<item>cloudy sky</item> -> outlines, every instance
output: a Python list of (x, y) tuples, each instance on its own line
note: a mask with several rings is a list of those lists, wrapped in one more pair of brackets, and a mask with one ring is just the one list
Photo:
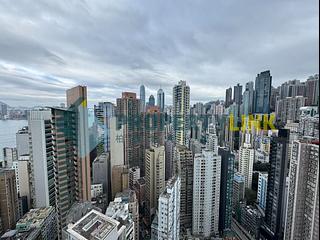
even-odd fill
[(64, 102), (66, 89), (79, 84), (83, 84), (88, 86), (90, 104), (100, 101), (113, 101), (120, 96), (122, 91), (134, 91), (138, 93), (140, 84), (145, 84), (148, 94), (155, 94), (160, 85), (166, 93), (166, 101), (171, 102), (172, 86), (181, 79), (186, 80), (191, 88), (191, 97), (193, 102), (224, 98), (225, 88), (236, 84), (254, 80), (257, 73), (270, 68), (274, 87), (287, 80), (296, 79), (305, 80), (308, 76), (319, 72), (318, 49), (319, 39), (319, 8), (317, 0), (302, 1), (298, 0), (266, 1), (248, 0), (244, 1), (234, 0), (208, 1), (192, 0), (147, 0), (143, 1), (123, 0), (36, 0), (1, 0), (0, 9), (0, 100), (13, 106), (46, 105)]

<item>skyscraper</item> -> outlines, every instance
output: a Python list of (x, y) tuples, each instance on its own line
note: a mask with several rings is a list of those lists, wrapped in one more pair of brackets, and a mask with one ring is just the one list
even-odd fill
[(154, 107), (155, 105), (155, 99), (153, 95), (150, 95), (148, 103), (148, 107)]
[(66, 94), (67, 96), (67, 107), (71, 110), (75, 112), (76, 127), (77, 137), (77, 162), (78, 186), (79, 199), (84, 201), (91, 200), (90, 193), (91, 193), (90, 158), (88, 123), (87, 95), (87, 86), (78, 86), (67, 90)]
[(175, 144), (185, 145), (187, 144), (187, 140), (190, 120), (189, 121), (190, 105), (190, 88), (186, 83), (186, 81), (179, 81), (178, 85), (175, 85), (173, 89), (173, 133), (174, 131), (173, 137)]
[(206, 149), (202, 150), (202, 153), (195, 154), (194, 159), (193, 186), (193, 207), (192, 230), (193, 235), (206, 238), (218, 235), (219, 219), (220, 195), (221, 164), (221, 156), (218, 155), (217, 137), (215, 133), (215, 128), (214, 123), (211, 123), (208, 132)]
[(242, 85), (240, 85), (239, 83), (235, 86), (234, 87), (234, 93), (233, 102), (237, 104), (238, 105), (240, 105), (242, 102)]
[(290, 178), (289, 185), (286, 220), (285, 235), (284, 239), (288, 240), (291, 239), (319, 239), (319, 140), (315, 141), (316, 140), (311, 138), (299, 140), (293, 142), (289, 176)]
[(227, 89), (226, 90), (225, 103), (225, 107), (228, 108), (232, 103), (232, 89), (231, 87)]
[(174, 153), (175, 171), (173, 174), (177, 173), (180, 177), (181, 185), (180, 208), (180, 220), (182, 227), (187, 229), (192, 227), (192, 212), (193, 190), (193, 158), (192, 151), (185, 146), (181, 145), (176, 145), (174, 149)]
[(142, 122), (140, 118), (140, 100), (136, 98), (136, 93), (127, 92), (123, 92), (122, 97), (117, 99), (117, 106), (116, 113), (118, 120), (121, 124), (122, 122), (123, 130), (124, 158), (124, 164), (130, 166), (128, 168), (138, 166), (143, 170), (143, 141), (143, 131), (141, 131), (142, 126)]
[(145, 97), (145, 87), (146, 86), (142, 85), (140, 87), (140, 111), (143, 112), (145, 111), (145, 104), (146, 106)]
[(254, 104), (254, 113), (266, 113), (266, 114), (270, 113), (270, 101), (271, 93), (272, 77), (270, 74), (270, 70), (262, 72), (261, 73), (257, 75), (255, 82)]
[(282, 239), (284, 231), (285, 206), (286, 178), (288, 171), (288, 157), (287, 150), (288, 152), (289, 130), (279, 129), (278, 132), (278, 136), (272, 136), (271, 140), (269, 164), (267, 193), (265, 213), (265, 223), (262, 227), (262, 235), (270, 239)]
[(221, 157), (221, 172), (220, 191), (220, 195), (219, 218), (219, 231), (229, 230), (231, 229), (232, 211), (232, 201), (233, 187), (232, 189), (233, 184), (234, 174), (234, 163), (235, 157), (233, 153), (227, 148), (219, 148), (218, 153)]
[(148, 107), (147, 111), (145, 113), (144, 118), (144, 122), (143, 126), (145, 145), (144, 145), (146, 149), (149, 148), (154, 145), (158, 145), (160, 146), (164, 145), (165, 141), (165, 113), (161, 112), (158, 106), (153, 106), (155, 107)]
[(109, 152), (110, 150), (110, 128), (111, 118), (116, 115), (115, 114), (115, 107), (113, 103), (109, 102), (99, 102), (99, 104), (94, 106), (95, 120), (98, 126), (98, 130), (102, 131), (101, 142), (102, 140), (103, 150), (105, 152)]
[[(78, 201), (83, 198), (84, 194), (91, 200), (90, 196), (91, 185), (89, 189), (89, 194), (78, 189), (80, 179), (78, 180), (79, 176), (76, 167), (79, 163), (79, 157), (74, 151), (78, 146), (80, 136), (76, 134), (78, 128), (76, 116), (78, 116), (76, 112), (64, 109), (51, 108), (52, 126), (52, 132), (51, 145), (46, 142), (48, 148), (52, 147), (52, 152), (53, 161), (53, 165), (47, 165), (48, 177), (47, 179), (49, 187), (53, 181), (54, 185), (53, 191), (54, 195), (55, 207), (57, 214), (57, 220), (59, 236), (61, 237), (62, 230), (66, 225), (66, 217), (68, 211), (76, 201)], [(45, 136), (49, 133), (43, 130), (42, 134)], [(50, 163), (50, 155), (47, 155), (48, 163)], [(54, 179), (50, 179), (52, 172), (54, 173)], [(48, 188), (49, 194), (51, 194), (52, 189)], [(32, 142), (34, 151), (35, 145)], [(86, 171), (90, 172), (90, 167)], [(39, 186), (45, 182), (40, 182)], [(87, 180), (81, 180), (86, 183)], [(33, 137), (37, 137), (34, 134)], [(46, 144), (43, 141), (42, 144)]]
[(165, 95), (163, 90), (161, 89), (159, 89), (157, 93), (157, 105), (159, 108), (162, 113), (164, 111), (165, 101)]
[(248, 115), (252, 113), (253, 111), (253, 101), (254, 93), (253, 82), (251, 81), (249, 82), (247, 82), (246, 85), (245, 90), (243, 94), (243, 113), (244, 115)]
[(54, 206), (57, 212), (59, 235), (61, 238), (62, 229), (66, 223), (66, 216), (67, 212), (74, 202), (78, 200), (80, 195), (78, 185), (79, 184), (77, 171), (78, 161), (77, 155), (75, 151), (78, 145), (77, 134), (76, 112), (70, 110), (55, 108), (45, 108), (47, 109), (32, 110), (29, 115), (28, 122), (28, 128), (30, 132), (30, 151), (31, 173), (30, 179), (31, 187), (31, 206), (34, 208)]

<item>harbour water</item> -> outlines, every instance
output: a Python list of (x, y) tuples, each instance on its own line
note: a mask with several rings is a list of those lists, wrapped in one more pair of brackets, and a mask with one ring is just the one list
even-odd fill
[(3, 160), (3, 148), (6, 147), (15, 147), (16, 145), (16, 133), (19, 129), (28, 124), (26, 120), (0, 120), (0, 160)]

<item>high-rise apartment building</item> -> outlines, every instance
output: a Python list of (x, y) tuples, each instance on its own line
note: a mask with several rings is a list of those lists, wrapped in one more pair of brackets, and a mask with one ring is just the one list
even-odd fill
[(28, 130), (30, 133), (30, 166), (31, 172), (30, 176), (31, 206), (34, 208), (54, 206), (57, 213), (59, 238), (61, 238), (62, 230), (65, 226), (66, 222), (66, 216), (73, 203), (80, 200), (91, 200), (90, 194), (91, 186), (89, 151), (87, 128), (88, 124), (86, 102), (86, 87), (79, 86), (67, 91), (68, 109), (62, 108), (53, 108), (37, 109), (30, 111), (28, 119)]
[(288, 172), (288, 156), (289, 130), (279, 129), (278, 132), (278, 136), (271, 136), (270, 151), (268, 177), (267, 195), (266, 199), (265, 218), (265, 223), (262, 227), (262, 235), (269, 239), (282, 239), (284, 231), (285, 212), (286, 198), (286, 179)]
[(159, 89), (157, 93), (157, 105), (159, 108), (162, 113), (164, 111), (165, 101), (165, 94), (163, 90), (161, 89)]
[(290, 178), (288, 195), (285, 234), (284, 239), (319, 239), (319, 162), (319, 140), (310, 138), (294, 141), (293, 143), (291, 155), (289, 178)]
[(221, 156), (218, 155), (218, 150), (214, 151), (210, 149), (204, 149), (201, 154), (195, 154), (194, 160), (193, 187), (193, 207), (192, 230), (193, 235), (207, 238), (213, 236), (217, 236), (219, 231), (218, 227), (219, 221), (220, 192), (221, 161)]
[(66, 94), (67, 100), (67, 105), (68, 109), (74, 111), (75, 115), (74, 119), (76, 124), (77, 146), (77, 175), (78, 181), (77, 186), (79, 195), (79, 199), (86, 201), (91, 199), (90, 195), (91, 191), (91, 186), (90, 155), (89, 143), (88, 122), (87, 95), (87, 86), (78, 86), (67, 90)]
[(302, 96), (297, 96), (295, 97), (288, 97), (277, 101), (276, 108), (276, 119), (282, 123), (285, 124), (289, 121), (293, 122), (298, 121), (299, 117), (299, 112), (300, 108), (305, 106), (305, 104), (306, 98)]
[(245, 194), (245, 177), (239, 173), (235, 173), (234, 175), (233, 184), (233, 188), (232, 193), (233, 191), (232, 200), (233, 212), (237, 215), (239, 215), (240, 207), (240, 202), (243, 201)]
[(177, 240), (181, 238), (179, 238), (180, 230), (180, 188), (180, 181), (179, 177), (175, 176), (168, 181), (165, 189), (159, 197), (158, 204), (158, 212), (153, 222), (152, 227), (152, 239), (165, 240)]
[[(69, 110), (53, 108), (51, 110), (51, 133), (46, 131), (42, 132), (44, 136), (52, 134), (51, 143), (51, 147), (49, 142), (41, 143), (47, 145), (51, 151), (48, 156), (47, 161), (51, 165), (47, 164), (47, 179), (48, 184), (49, 200), (52, 189), (50, 189), (52, 181), (54, 185), (53, 191), (54, 195), (55, 207), (57, 214), (59, 234), (61, 238), (61, 231), (66, 225), (66, 216), (68, 211), (71, 207), (78, 199), (81, 194), (77, 188), (79, 181), (77, 181), (77, 171), (74, 166), (78, 164), (78, 155), (74, 152), (77, 147), (77, 143), (79, 142), (75, 133), (77, 129), (76, 119), (77, 113)], [(53, 160), (53, 164), (52, 166), (50, 160), (51, 156)], [(54, 179), (50, 178), (53, 171)], [(36, 147), (33, 143), (33, 153)], [(44, 205), (40, 207), (48, 207), (48, 205)], [(40, 185), (44, 183), (42, 182), (37, 184)], [(32, 166), (35, 167), (35, 162)], [(90, 172), (90, 169), (86, 170)]]
[(130, 167), (139, 166), (142, 170), (144, 169), (143, 162), (143, 131), (141, 131), (142, 125), (140, 110), (140, 100), (136, 98), (136, 93), (127, 92), (123, 92), (122, 97), (117, 99), (117, 105), (116, 112), (117, 120), (122, 124), (123, 128), (123, 133), (124, 155), (124, 164)]
[(15, 171), (12, 169), (8, 169), (0, 168), (0, 217), (1, 221), (2, 229), (1, 233), (5, 232), (6, 230), (14, 228), (18, 219), (17, 215), (18, 211), (18, 198), (16, 190), (16, 186)]
[(319, 105), (319, 74), (315, 74), (317, 75), (311, 76), (309, 77), (306, 82), (306, 95), (305, 95), (307, 98), (306, 102), (306, 106), (315, 106)]
[(51, 109), (47, 108), (46, 109), (30, 110), (28, 118), (28, 128), (30, 132), (30, 156), (31, 172), (30, 176), (31, 190), (31, 204), (32, 208), (38, 208), (42, 207), (55, 206), (55, 192), (54, 169), (53, 146), (53, 135), (52, 116)]
[(306, 96), (306, 86), (305, 82), (301, 82), (298, 80), (291, 80), (284, 83), (279, 87), (280, 99), (284, 99), (288, 97), (305, 96)]
[(18, 161), (14, 161), (12, 167), (15, 171), (16, 183), (16, 187), (17, 193), (19, 198), (25, 198), (26, 200), (23, 207), (23, 213), (25, 213), (30, 207), (30, 183), (29, 179), (30, 175), (30, 162), (29, 155), (23, 155), (19, 157)]
[(179, 83), (173, 87), (173, 93), (173, 133), (173, 137), (175, 144), (186, 145), (187, 145), (187, 141), (189, 128), (190, 118), (189, 120), (190, 106), (190, 88), (186, 83), (186, 81), (179, 81)]
[(255, 151), (251, 144), (247, 142), (246, 142), (240, 147), (239, 154), (239, 173), (243, 175), (245, 178), (245, 188), (250, 188), (251, 190), (252, 184), (253, 164), (254, 162), (254, 153)]
[(258, 74), (255, 81), (254, 104), (254, 113), (266, 113), (266, 114), (270, 113), (270, 100), (271, 94), (272, 76), (270, 75), (270, 71), (268, 70), (269, 71), (265, 71)]
[(172, 140), (166, 140), (165, 143), (165, 179), (166, 181), (170, 179), (174, 174), (174, 144)]
[(185, 146), (181, 145), (176, 145), (174, 149), (174, 157), (175, 169), (174, 173), (178, 174), (180, 178), (181, 184), (180, 208), (180, 220), (182, 228), (186, 229), (192, 227), (192, 212), (193, 190), (193, 156), (192, 151)]
[(148, 107), (148, 108), (145, 113), (144, 118), (143, 128), (144, 133), (145, 149), (147, 149), (155, 145), (161, 146), (164, 145), (165, 141), (165, 115), (164, 113), (160, 111), (159, 107), (155, 106), (153, 107)]
[(158, 147), (154, 146), (146, 150), (145, 159), (145, 169), (146, 191), (146, 199), (147, 205), (146, 207), (150, 217), (154, 214), (157, 207), (157, 202), (160, 194), (165, 188), (165, 150), (163, 145)]
[(235, 157), (233, 153), (227, 148), (219, 148), (218, 153), (221, 157), (221, 173), (220, 188), (219, 223), (219, 231), (231, 230), (232, 210), (233, 181), (234, 177), (234, 165)]

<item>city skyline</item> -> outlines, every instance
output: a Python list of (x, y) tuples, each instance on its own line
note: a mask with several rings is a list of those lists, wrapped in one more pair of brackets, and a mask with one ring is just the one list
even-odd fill
[(319, 201), (320, 197), (319, 128), (319, 2), (314, 0), (303, 2), (297, 0), (269, 1), (205, 0), (147, 1), (57, 0), (19, 1), (2, 0), (0, 6), (0, 237), (4, 240), (36, 239), (57, 240), (88, 240), (92, 239), (115, 240), (205, 240), (210, 239), (267, 240), (319, 239)]
[[(155, 96), (158, 89), (162, 88), (166, 95), (166, 103), (172, 103), (172, 86), (181, 79), (187, 81), (192, 89), (191, 98), (193, 102), (224, 99), (224, 89), (237, 83), (244, 84), (255, 79), (257, 73), (270, 69), (273, 79), (273, 85), (277, 86), (282, 82), (294, 79), (304, 80), (318, 72), (318, 38), (317, 34), (318, 24), (318, 1), (309, 1), (305, 3), (294, 1), (274, 1), (266, 3), (258, 3), (250, 1), (245, 6), (237, 2), (208, 2), (204, 4), (191, 2), (159, 3), (119, 1), (103, 4), (94, 2), (68, 3), (58, 2), (54, 4), (44, 1), (31, 4), (23, 2), (18, 6), (6, 1), (0, 6), (1, 18), (3, 23), (1, 27), (2, 37), (0, 41), (0, 100), (12, 106), (38, 105), (40, 98), (44, 105), (56, 105), (63, 101), (65, 90), (76, 85), (88, 85), (88, 97), (90, 106), (99, 101), (112, 101), (124, 91), (138, 92), (140, 83), (146, 85), (146, 99), (151, 93)], [(233, 13), (234, 9), (242, 11), (241, 17)]]

